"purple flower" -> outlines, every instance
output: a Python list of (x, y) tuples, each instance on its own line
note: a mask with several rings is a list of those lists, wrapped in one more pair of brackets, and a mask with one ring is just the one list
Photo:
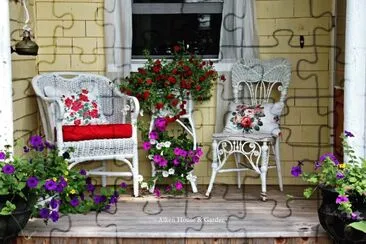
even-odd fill
[(200, 147), (196, 149), (196, 154), (199, 158), (200, 157), (204, 154), (203, 153), (202, 147), (201, 149)]
[(148, 142), (144, 142), (143, 145), (143, 149), (146, 151), (151, 149), (151, 143), (147, 141)]
[(345, 137), (354, 137), (354, 135), (349, 131), (345, 130), (344, 134), (345, 132)]
[(198, 156), (194, 156), (192, 159), (192, 160), (195, 164), (199, 162), (200, 158)]
[(195, 155), (194, 151), (190, 150), (188, 152), (188, 156), (191, 157), (193, 157)]
[(173, 161), (173, 164), (176, 166), (178, 166), (180, 163), (179, 159), (177, 158), (176, 157)]
[(87, 191), (92, 192), (94, 192), (95, 188), (95, 186), (93, 184), (89, 183), (88, 182), (86, 189), (87, 187)]
[(124, 182), (123, 181), (120, 185), (121, 188), (127, 188), (127, 184)]
[(171, 185), (167, 185), (169, 186), (166, 186), (165, 191), (168, 192), (172, 190), (172, 186)]
[(60, 179), (59, 185), (63, 188), (65, 188), (68, 184), (66, 180), (65, 180), (63, 176), (61, 176)]
[(91, 184), (91, 177), (87, 177), (85, 180), (87, 184)]
[(166, 159), (162, 158), (163, 159), (159, 162), (159, 166), (162, 167), (166, 167), (168, 163), (168, 161)]
[(30, 145), (34, 148), (37, 148), (41, 146), (42, 145), (43, 147), (42, 137), (37, 135), (33, 136), (31, 136), (29, 140)]
[(165, 118), (162, 118), (160, 117), (156, 119), (154, 124), (155, 128), (156, 128), (160, 131), (164, 131), (165, 130), (167, 126), (167, 122)]
[(118, 199), (117, 197), (113, 195), (113, 197), (112, 195), (109, 201), (110, 204), (116, 204)]
[(55, 149), (55, 145), (47, 141), (44, 142), (46, 143), (44, 143), (47, 148), (51, 149)]
[(100, 195), (95, 195), (93, 198), (93, 200), (95, 204), (99, 204), (105, 202), (107, 200), (106, 196)]
[(330, 160), (334, 162), (335, 165), (338, 165), (339, 163), (339, 162), (335, 156), (331, 153), (324, 153), (326, 154), (321, 155), (319, 159), (320, 162), (322, 162), (328, 158), (328, 156)]
[(176, 156), (180, 156), (181, 154), (181, 149), (179, 148), (174, 148), (174, 150), (173, 151)]
[(44, 185), (45, 189), (51, 191), (56, 189), (57, 187), (57, 186), (56, 182), (51, 179), (48, 180), (47, 179)]
[(158, 197), (158, 199), (161, 195), (161, 193), (159, 189), (155, 189), (154, 192), (155, 197)]
[(149, 139), (156, 140), (158, 139), (158, 133), (155, 131), (153, 131), (149, 133)]
[(47, 208), (42, 208), (41, 210), (40, 208), (39, 215), (40, 217), (44, 219), (48, 219), (50, 210)]
[(28, 153), (30, 151), (29, 147), (25, 146), (23, 148), (24, 153)]
[(64, 188), (61, 184), (57, 184), (57, 186), (55, 190), (55, 191), (60, 193), (63, 192)]
[(76, 196), (72, 198), (70, 202), (70, 205), (74, 207), (78, 206), (80, 203), (79, 198), (78, 200), (78, 196), (77, 198)]
[(4, 152), (0, 152), (0, 160), (2, 160), (6, 159), (6, 154)]
[(52, 211), (50, 215), (50, 217), (53, 222), (57, 222), (59, 218), (59, 215), (57, 211)]
[(8, 174), (9, 175), (14, 173), (15, 171), (15, 167), (13, 165), (9, 164), (5, 164), (2, 168), (2, 172), (5, 174)]
[(178, 181), (175, 183), (175, 187), (177, 191), (178, 190), (179, 191), (183, 189), (183, 186), (182, 182)]
[(340, 179), (344, 178), (344, 174), (341, 172), (337, 172), (336, 174), (336, 178), (339, 179)]
[(85, 176), (87, 173), (85, 169), (81, 169), (79, 172), (80, 174)]
[(188, 152), (182, 149), (181, 151), (181, 155), (182, 157), (186, 157), (188, 153)]
[(351, 214), (351, 219), (353, 220), (357, 220), (361, 219), (360, 216), (361, 212), (360, 211), (356, 211), (352, 213)]
[(293, 166), (291, 170), (291, 174), (295, 177), (299, 177), (297, 176), (301, 175), (302, 171), (302, 169), (300, 165), (296, 165), (298, 166)]
[(59, 201), (53, 198), (50, 202), (50, 205), (52, 209), (56, 209), (59, 205)]
[(161, 160), (163, 160), (163, 157), (160, 155), (154, 155), (153, 157), (153, 161), (157, 163), (160, 163)]
[(316, 161), (314, 165), (314, 169), (316, 170), (320, 168), (322, 164), (320, 161)]
[(27, 182), (26, 182), (28, 187), (32, 189), (32, 188), (36, 188), (39, 182), (38, 178), (34, 176), (32, 176), (28, 178)]
[(344, 195), (339, 195), (336, 200), (336, 203), (339, 204), (344, 203), (349, 201), (348, 197)]

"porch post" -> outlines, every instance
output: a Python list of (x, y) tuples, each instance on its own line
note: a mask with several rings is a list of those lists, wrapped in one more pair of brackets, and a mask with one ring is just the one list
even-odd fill
[(10, 40), (9, 7), (9, 1), (5, 0), (0, 0), (0, 31), (1, 35), (0, 40), (0, 150), (4, 148), (5, 145), (9, 145), (13, 146), (13, 119), (12, 96), (12, 88), (11, 67)]
[[(344, 129), (350, 131), (355, 134), (355, 137), (349, 139), (350, 144), (354, 147), (356, 155), (362, 157), (366, 156), (365, 146), (366, 106), (366, 28), (361, 26), (366, 22), (366, 0), (347, 0), (346, 19), (345, 60), (345, 73), (344, 96)], [(347, 157), (343, 160), (347, 161)]]

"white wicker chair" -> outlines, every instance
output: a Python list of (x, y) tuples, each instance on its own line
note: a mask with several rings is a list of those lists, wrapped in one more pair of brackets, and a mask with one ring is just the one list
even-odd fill
[[(237, 180), (239, 189), (241, 185), (240, 171), (252, 170), (260, 175), (262, 187), (261, 199), (266, 201), (266, 180), (268, 168), (277, 167), (278, 179), (280, 190), (283, 191), (280, 156), (280, 142), (279, 138), (280, 132), (278, 127), (277, 131), (276, 135), (266, 132), (254, 131), (251, 133), (238, 132), (234, 133), (225, 131), (221, 133), (214, 134), (212, 147), (213, 151), (212, 173), (210, 183), (206, 195), (209, 196), (213, 186), (217, 173), (228, 172), (237, 172)], [(232, 85), (235, 105), (241, 102), (250, 105), (262, 105), (272, 103), (274, 104), (273, 95), (275, 88), (280, 92), (279, 105), (280, 114), (287, 96), (287, 90), (290, 82), (291, 74), (291, 67), (286, 59), (279, 58), (265, 61), (254, 59), (241, 60), (232, 66)], [(232, 154), (235, 158), (236, 168), (231, 169), (223, 168)], [(271, 146), (275, 157), (275, 166), (268, 166), (269, 156), (268, 146)], [(242, 162), (242, 158), (247, 159)]]
[[(133, 182), (133, 193), (136, 198), (139, 192), (138, 175), (138, 153), (137, 130), (137, 119), (139, 111), (139, 101), (134, 97), (122, 94), (116, 86), (107, 78), (103, 76), (85, 73), (63, 72), (59, 73), (48, 73), (39, 75), (33, 78), (32, 84), (35, 91), (45, 135), (47, 140), (55, 142), (61, 153), (71, 146), (75, 151), (71, 153), (69, 169), (84, 161), (103, 161), (102, 167), (89, 171), (88, 175), (98, 175), (102, 176), (102, 184), (106, 186), (106, 176), (132, 176)], [(63, 135), (62, 124), (64, 109), (61, 98), (46, 96), (45, 87), (50, 86), (76, 93), (86, 87), (93, 87), (97, 89), (98, 93), (98, 100), (101, 104), (102, 113), (109, 124), (124, 124), (128, 123), (132, 125), (132, 135), (130, 138), (106, 139), (101, 139), (77, 141), (63, 141)], [(107, 172), (105, 160), (116, 160), (121, 161), (128, 165), (130, 172)]]

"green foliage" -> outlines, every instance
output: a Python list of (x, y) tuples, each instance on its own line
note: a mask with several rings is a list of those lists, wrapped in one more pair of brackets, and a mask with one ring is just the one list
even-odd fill
[(348, 225), (349, 226), (361, 231), (365, 232), (366, 234), (366, 221), (357, 221), (359, 222), (354, 222)]

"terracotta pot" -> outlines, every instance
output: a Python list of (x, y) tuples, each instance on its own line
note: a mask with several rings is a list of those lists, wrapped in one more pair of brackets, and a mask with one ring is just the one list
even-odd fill
[[(336, 204), (336, 200), (338, 193), (333, 189), (321, 187), (322, 199), (321, 205), (318, 210), (318, 215), (320, 223), (334, 241), (339, 244), (345, 244), (366, 243), (366, 234), (347, 225), (355, 221), (342, 214), (340, 210), (338, 210), (338, 204)], [(361, 211), (361, 216), (366, 217), (366, 198), (358, 195), (356, 196), (350, 196), (349, 198), (352, 204), (354, 211)]]

